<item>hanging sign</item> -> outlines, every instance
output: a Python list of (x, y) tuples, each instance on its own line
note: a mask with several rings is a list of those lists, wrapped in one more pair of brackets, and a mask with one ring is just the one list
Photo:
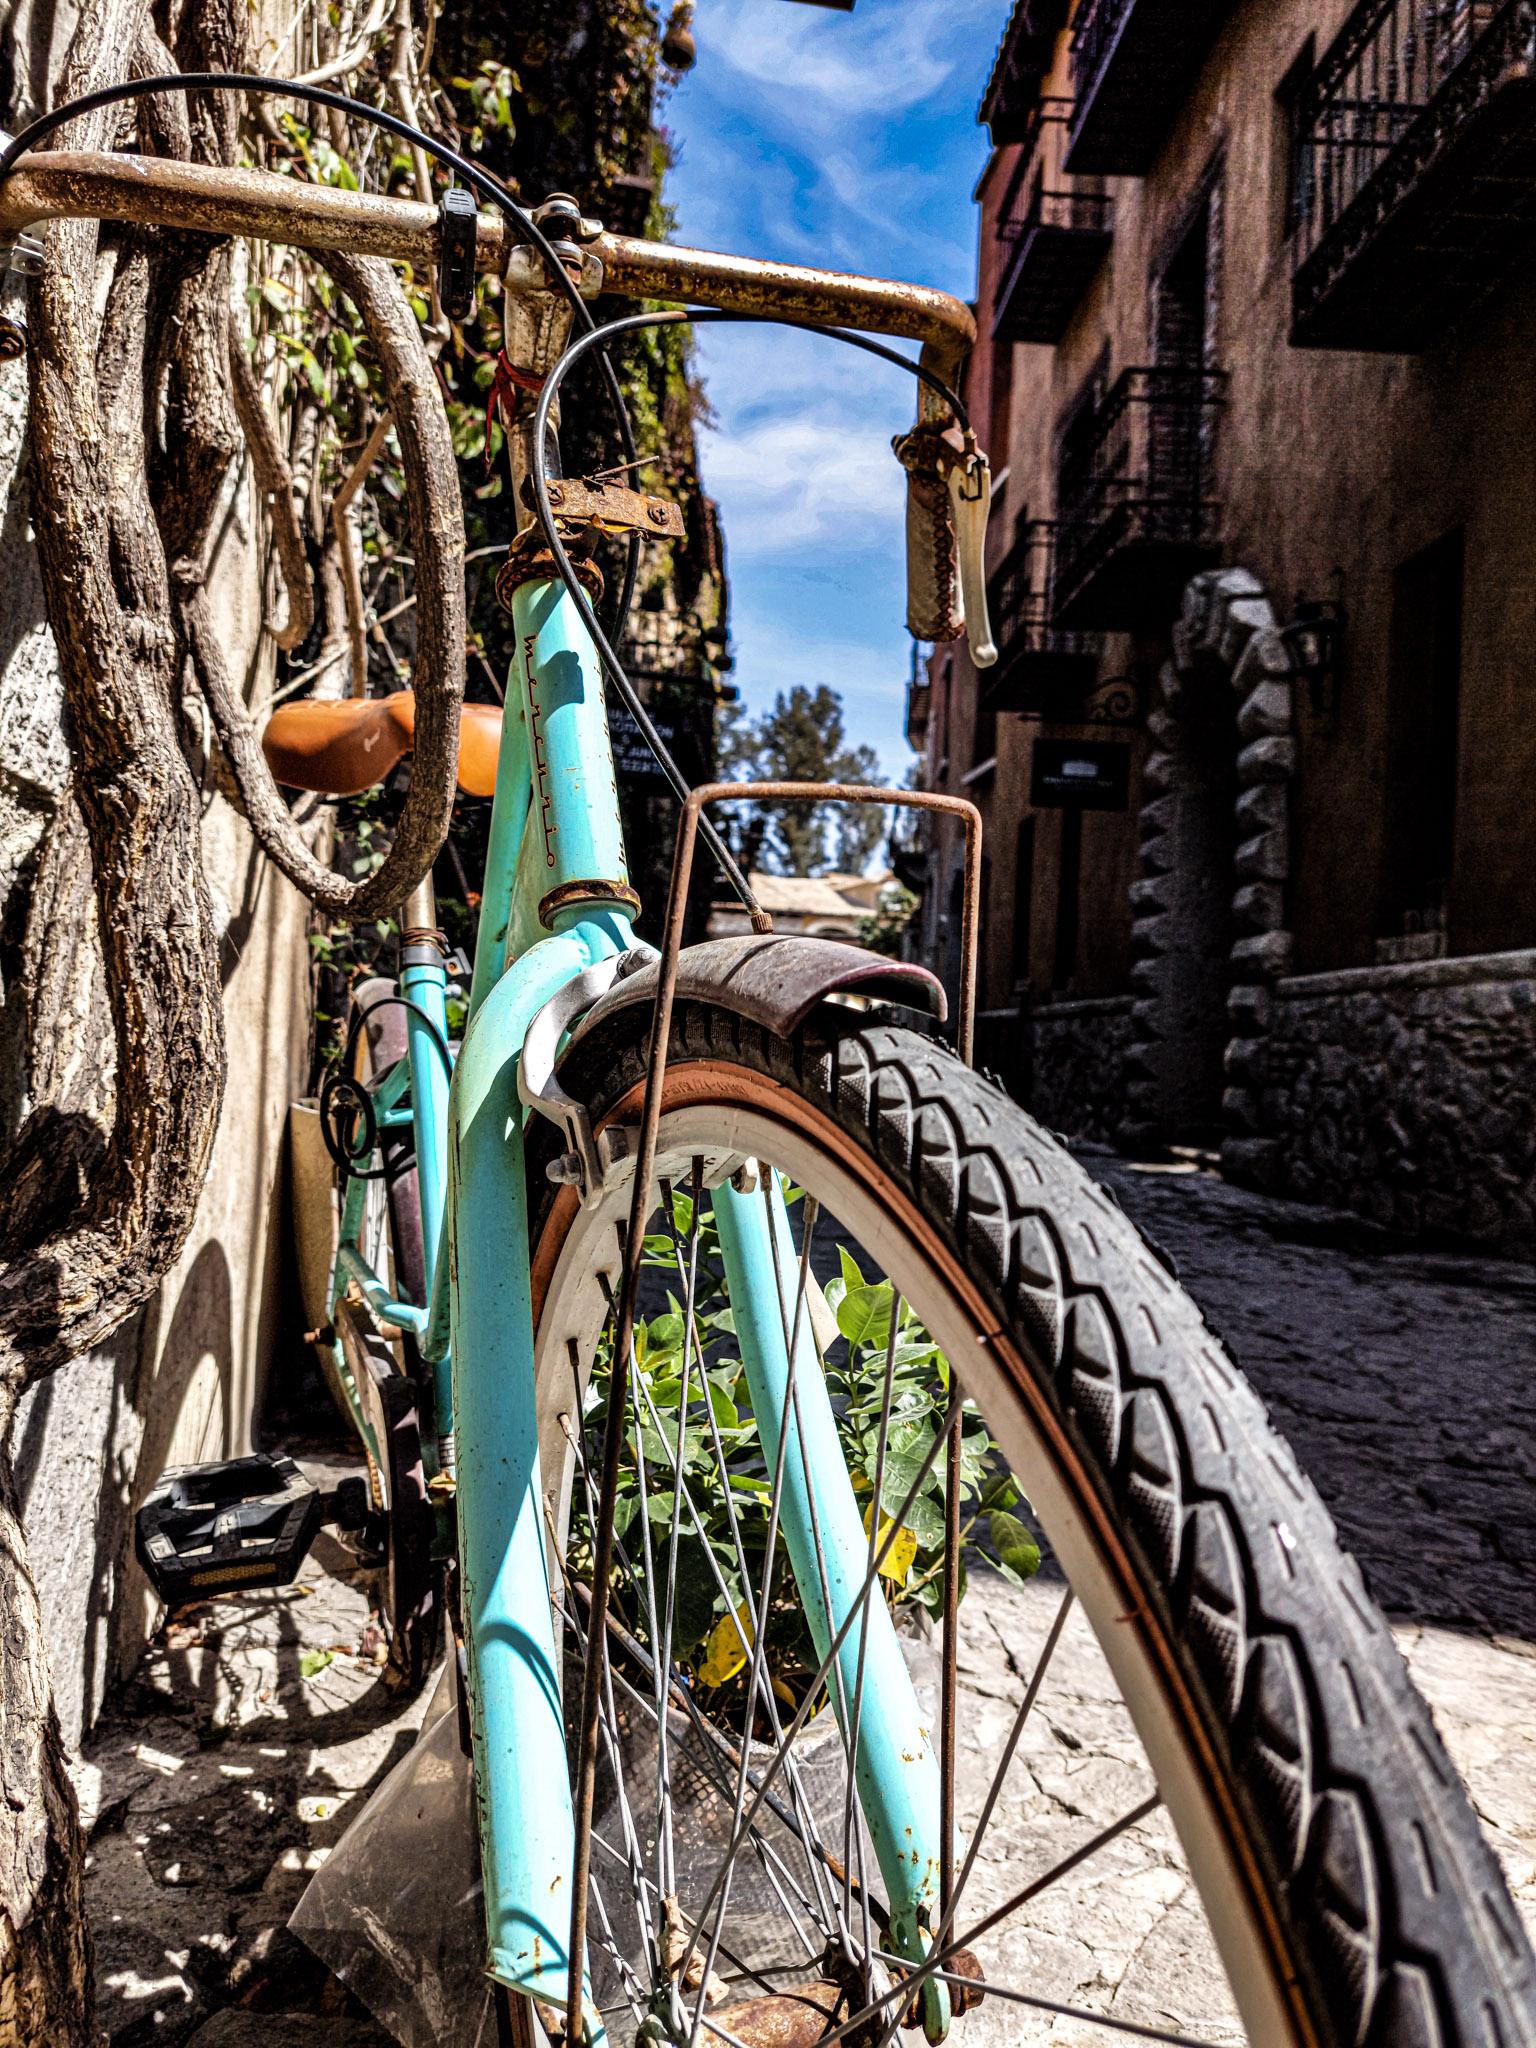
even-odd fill
[(1125, 742), (1068, 741), (1037, 738), (1033, 746), (1030, 801), (1035, 808), (1067, 808), (1118, 811), (1128, 808), (1130, 748)]

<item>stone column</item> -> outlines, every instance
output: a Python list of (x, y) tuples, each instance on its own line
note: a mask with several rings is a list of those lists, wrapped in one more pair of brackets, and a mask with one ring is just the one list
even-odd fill
[[(1289, 783), (1295, 772), (1291, 664), (1262, 584), (1246, 569), (1230, 569), (1197, 575), (1188, 586), (1148, 728), (1155, 746), (1143, 770), (1147, 795), (1140, 817), (1140, 876), (1132, 890), (1133, 1001), (1126, 1138), (1144, 1142), (1162, 1135), (1179, 1114), (1190, 1022), (1187, 1006), (1200, 996), (1188, 983), (1189, 924), (1212, 886), (1232, 888), (1226, 1019), (1223, 1167), (1236, 1178), (1262, 1183), (1271, 1176), (1273, 1147), (1260, 1132), (1259, 1101), (1274, 982), (1289, 969), (1292, 947), (1283, 894), (1289, 871)], [(1211, 871), (1218, 852), (1188, 828), (1195, 780), (1203, 770), (1186, 738), (1196, 691), (1230, 690), (1234, 711), (1235, 837), (1231, 878)]]

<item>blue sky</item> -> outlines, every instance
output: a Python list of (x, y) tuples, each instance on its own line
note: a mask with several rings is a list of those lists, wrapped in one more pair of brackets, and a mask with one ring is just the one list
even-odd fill
[[(782, 0), (699, 0), (695, 23), (700, 58), (661, 111), (678, 153), (668, 191), (681, 241), (784, 260), (912, 278), (970, 297), (974, 289), (975, 215), (970, 198), (987, 146), (974, 115), (1007, 10), (1005, 0), (858, 0), (853, 15)], [(780, 329), (700, 328), (698, 350), (717, 424), (703, 439), (704, 482), (721, 505), (731, 583), (736, 679), (754, 709), (792, 682), (825, 683), (843, 692), (850, 738), (873, 745), (890, 780), (902, 780), (910, 757), (902, 730), (911, 644), (904, 629), (903, 478), (888, 443), (912, 421), (916, 388), (910, 377), (836, 344)]]

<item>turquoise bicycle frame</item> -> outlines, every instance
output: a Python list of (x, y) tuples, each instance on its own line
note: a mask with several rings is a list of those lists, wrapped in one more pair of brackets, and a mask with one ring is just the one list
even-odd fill
[[(573, 601), (556, 582), (528, 582), (513, 598), (518, 650), (506, 705), (466, 1029), (449, 1085), (433, 1026), (445, 1028), (442, 961), (406, 946), (400, 989), (414, 1002), (406, 1061), (375, 1090), (382, 1122), (413, 1120), (431, 1293), (426, 1304), (400, 1303), (366, 1266), (355, 1240), (361, 1208), (348, 1200), (337, 1261), (337, 1290), (355, 1282), (379, 1319), (411, 1329), (434, 1371), (439, 1466), (453, 1477), (490, 1974), (514, 1990), (563, 2007), (568, 1991), (574, 1829), (539, 1456), (522, 1101), (516, 1084), (525, 1035), (538, 1011), (579, 973), (636, 947), (600, 662)], [(870, 1556), (808, 1328), (795, 1337), (796, 1393), (787, 1407), (797, 1260), (776, 1175), (762, 1198), (717, 1191), (714, 1203), (751, 1394), (772, 1451), (781, 1414), (791, 1414), (782, 1517), (787, 1551), (823, 1656), (863, 1585)], [(893, 1941), (916, 1962), (939, 1915), (939, 1772), (886, 1606), (876, 1597), (841, 1649), (835, 1709), (864, 1663), (855, 1778), (891, 1908)], [(934, 1984), (924, 2006), (931, 2039), (947, 2026), (947, 1996)], [(587, 2036), (603, 2036), (588, 2000)]]

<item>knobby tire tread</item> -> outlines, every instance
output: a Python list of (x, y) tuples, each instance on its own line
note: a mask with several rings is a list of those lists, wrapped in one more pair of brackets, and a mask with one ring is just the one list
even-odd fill
[[(1244, 1819), (1324, 2042), (1340, 2048), (1531, 2048), (1536, 2042), (1536, 1962), (1498, 1868), (1431, 1719), (1318, 1494), (1189, 1297), (1112, 1198), (1018, 1105), (935, 1041), (895, 1025), (823, 1011), (787, 1041), (720, 1007), (678, 1003), (668, 1063), (707, 1059), (748, 1066), (804, 1096), (904, 1185), (1009, 1326), (1121, 1530)], [(649, 1015), (628, 1011), (600, 1024), (567, 1055), (562, 1082), (597, 1114), (643, 1078)], [(540, 1203), (546, 1135), (529, 1133), (535, 1208)]]

